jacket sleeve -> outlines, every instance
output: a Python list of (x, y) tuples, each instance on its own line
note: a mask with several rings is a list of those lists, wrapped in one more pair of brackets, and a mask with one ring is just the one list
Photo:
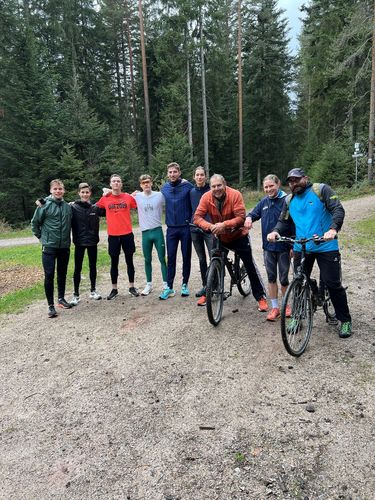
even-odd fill
[(208, 209), (209, 205), (208, 206), (208, 201), (205, 195), (203, 195), (196, 210), (194, 214), (193, 221), (194, 225), (195, 224), (202, 229), (206, 231), (210, 231), (211, 223), (208, 222), (204, 217), (209, 213)]
[(242, 196), (240, 192), (235, 192), (233, 196), (233, 213), (234, 217), (230, 219), (224, 221), (225, 227), (228, 229), (235, 229), (243, 226), (245, 221), (246, 215), (246, 211), (244, 201)]
[(290, 215), (289, 208), (285, 200), (284, 201), (282, 208), (278, 221), (276, 225), (272, 231), (276, 231), (282, 236), (290, 236), (295, 234), (295, 228), (294, 223)]
[(342, 227), (345, 216), (345, 211), (338, 197), (332, 189), (331, 187), (325, 184), (321, 184), (321, 194), (322, 200), (330, 214), (332, 215), (332, 222), (330, 228), (339, 231)]
[(36, 209), (33, 216), (33, 217), (31, 221), (31, 226), (32, 232), (39, 240), (41, 237), (41, 228), (44, 218), (44, 213), (45, 211), (44, 206)]
[(247, 217), (251, 217), (252, 221), (256, 221), (260, 219), (261, 218), (261, 214), (263, 201), (262, 200), (258, 202), (258, 203), (247, 215)]

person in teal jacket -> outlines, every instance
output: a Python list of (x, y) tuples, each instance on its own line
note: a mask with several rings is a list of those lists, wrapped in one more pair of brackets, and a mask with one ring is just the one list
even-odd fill
[(32, 233), (39, 239), (42, 245), (42, 262), (45, 276), (44, 281), (45, 292), (48, 304), (48, 317), (52, 318), (57, 316), (54, 304), (54, 281), (55, 267), (57, 267), (58, 307), (68, 309), (72, 307), (65, 299), (65, 293), (67, 269), (69, 261), (71, 240), (70, 237), (72, 213), (70, 205), (65, 202), (63, 198), (65, 191), (63, 182), (59, 179), (51, 180), (50, 187), (50, 196), (45, 199), (46, 203), (42, 206), (36, 209), (31, 222)]
[[(337, 196), (329, 185), (320, 184), (318, 193), (301, 168), (295, 168), (289, 171), (287, 180), (292, 192), (291, 197), (287, 197), (278, 221), (274, 229), (267, 237), (268, 241), (275, 241), (279, 235), (296, 234), (296, 239), (307, 238), (315, 235), (322, 236), (327, 241), (316, 246), (312, 241), (307, 246), (307, 254), (305, 264), (307, 271), (311, 272), (315, 259), (320, 269), (320, 278), (327, 285), (337, 318), (341, 323), (339, 335), (342, 338), (350, 337), (352, 333), (352, 323), (348, 305), (346, 292), (341, 282), (341, 258), (337, 239), (337, 235), (342, 226), (345, 215), (344, 209)], [(294, 267), (298, 267), (301, 257), (301, 250), (300, 245), (295, 245), (293, 249), (294, 253)]]

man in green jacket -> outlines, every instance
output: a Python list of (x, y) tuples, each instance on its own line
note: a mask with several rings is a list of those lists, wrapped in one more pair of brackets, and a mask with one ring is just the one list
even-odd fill
[(55, 267), (57, 263), (58, 306), (67, 309), (73, 307), (65, 299), (66, 276), (70, 253), (70, 238), (72, 211), (70, 205), (65, 202), (63, 198), (65, 191), (63, 182), (59, 179), (51, 180), (50, 187), (50, 196), (46, 198), (46, 203), (36, 209), (31, 222), (32, 232), (40, 241), (42, 245), (42, 261), (45, 277), (44, 282), (45, 292), (48, 304), (48, 317), (52, 318), (57, 316), (54, 304), (54, 281)]

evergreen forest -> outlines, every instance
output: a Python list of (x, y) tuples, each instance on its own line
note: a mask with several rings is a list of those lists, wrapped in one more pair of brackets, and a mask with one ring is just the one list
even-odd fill
[[(97, 198), (113, 171), (123, 176), (125, 190), (135, 190), (139, 174), (152, 173), (157, 186), (163, 182), (168, 162), (176, 161), (181, 165), (184, 177), (191, 178), (195, 166), (204, 165), (210, 174), (223, 173), (229, 184), (239, 187), (259, 188), (264, 175), (275, 172), (282, 180), (293, 166), (304, 167), (313, 180), (337, 186), (353, 186), (354, 179), (353, 144), (358, 141), (366, 154), (369, 131), (373, 13), (373, 0), (307, 0), (300, 13), (303, 21), (298, 55), (290, 53), (288, 21), (274, 0), (0, 0), (0, 218), (12, 224), (31, 219), (36, 198), (49, 192), (49, 181), (55, 178), (63, 179), (67, 190), (66, 199), (74, 199), (78, 182), (90, 182)], [(367, 160), (365, 155), (359, 162), (358, 181), (366, 180)]]

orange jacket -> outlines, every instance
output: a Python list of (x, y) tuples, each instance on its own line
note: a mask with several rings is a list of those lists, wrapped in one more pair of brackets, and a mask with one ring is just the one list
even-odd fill
[[(216, 206), (215, 199), (210, 191), (203, 195), (194, 215), (194, 223), (204, 230), (209, 231), (212, 224), (220, 222), (224, 222), (228, 232), (219, 235), (220, 240), (224, 243), (232, 241), (248, 234), (248, 229), (243, 226), (246, 216), (246, 211), (244, 201), (241, 193), (233, 188), (226, 187), (226, 195), (221, 214)], [(209, 214), (212, 222), (211, 223), (204, 219), (205, 214)], [(236, 231), (230, 231), (234, 229)]]

